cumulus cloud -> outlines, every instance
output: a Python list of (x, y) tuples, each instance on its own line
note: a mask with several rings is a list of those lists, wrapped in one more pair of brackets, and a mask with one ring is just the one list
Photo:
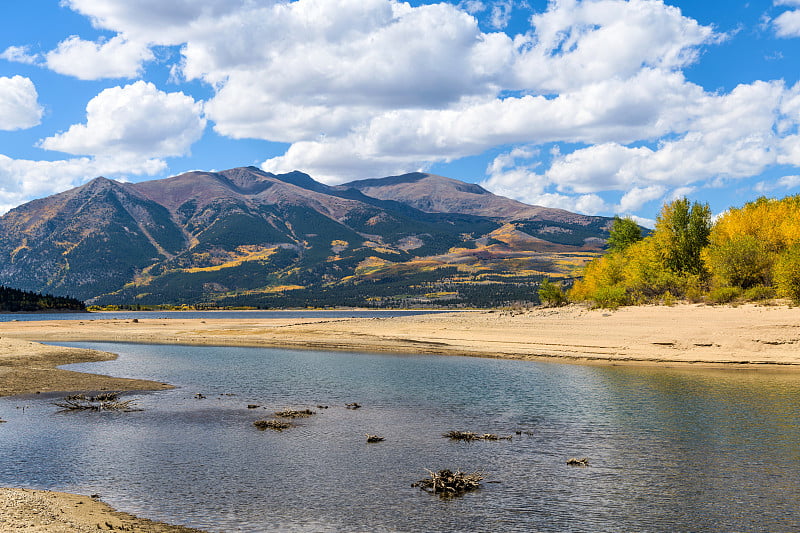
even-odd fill
[(749, 85), (741, 85), (726, 95), (707, 95), (697, 103), (698, 107), (686, 133), (674, 140), (661, 142), (654, 148), (645, 146), (631, 147), (615, 143), (602, 143), (574, 151), (557, 159), (547, 173), (548, 178), (559, 185), (560, 189), (584, 193), (603, 190), (626, 190), (633, 187), (646, 187), (651, 185), (674, 186), (685, 186), (718, 177), (741, 178), (756, 175), (772, 165), (789, 163), (793, 157), (800, 156), (799, 144), (787, 142), (791, 137), (782, 138), (775, 133), (775, 123), (791, 119), (782, 114), (786, 101), (794, 101), (798, 88), (786, 89), (782, 82), (756, 82)]
[(38, 94), (34, 84), (30, 79), (18, 75), (13, 77), (0, 77), (0, 130), (16, 130), (30, 128), (39, 124), (44, 111), (38, 102)]
[(93, 98), (86, 106), (87, 120), (85, 124), (74, 124), (66, 131), (47, 138), (39, 142), (42, 148), (74, 154), (113, 158), (160, 158), (188, 154), (191, 145), (201, 137), (206, 122), (202, 115), (202, 104), (181, 92), (169, 93), (160, 91), (151, 83), (139, 81), (129, 85), (106, 89)]
[[(800, 91), (781, 82), (752, 82), (728, 92), (709, 92), (686, 79), (682, 71), (700, 59), (703, 48), (728, 38), (659, 0), (557, 0), (530, 18), (530, 28), (520, 35), (482, 31), (477, 16), (489, 27), (506, 28), (514, 0), (471, 0), (415, 6), (395, 0), (173, 0), (62, 0), (66, 6), (89, 17), (95, 27), (117, 33), (107, 41), (90, 42), (71, 36), (46, 56), (48, 67), (85, 79), (134, 76), (152, 56), (152, 46), (180, 46), (181, 61), (171, 67), (175, 79), (205, 82), (214, 90), (203, 109), (217, 133), (234, 138), (254, 138), (291, 144), (283, 155), (264, 161), (264, 169), (278, 171), (301, 169), (332, 183), (420, 169), (503, 146), (507, 149), (487, 167), (485, 187), (529, 202), (593, 212), (612, 209), (635, 210), (651, 201), (710, 180), (752, 176), (775, 164), (800, 165)], [(87, 108), (87, 122), (41, 141), (42, 147), (95, 158), (121, 152), (156, 159), (185, 152), (204, 126), (197, 103), (186, 96), (166, 105), (166, 93), (149, 93), (157, 103), (145, 114), (120, 104), (136, 91), (129, 86), (102, 93)], [(798, 0), (775, 0), (788, 9), (772, 22), (777, 32), (790, 37)], [(536, 148), (549, 143), (567, 143), (549, 159)], [(105, 60), (114, 49), (120, 58), (116, 66)], [(33, 57), (25, 50), (8, 51), (8, 56)]]
[(137, 76), (141, 70), (144, 62), (154, 59), (154, 55), (146, 44), (130, 41), (121, 36), (116, 36), (106, 41), (98, 42), (86, 41), (74, 35), (58, 44), (56, 49), (46, 54), (46, 65), (52, 70), (61, 74), (70, 75), (85, 80), (95, 80), (105, 78), (131, 78)]
[(597, 214), (608, 210), (609, 206), (598, 194), (570, 195), (547, 191), (551, 183), (545, 175), (539, 174), (536, 170), (540, 164), (537, 160), (541, 150), (528, 146), (514, 148), (509, 152), (503, 153), (495, 157), (487, 168), (488, 178), (480, 184), (497, 194), (532, 204), (581, 212), (588, 214)]
[(26, 64), (37, 64), (41, 63), (41, 56), (38, 54), (31, 54), (29, 46), (10, 46), (0, 54), (0, 58), (4, 59), (8, 61)]
[(776, 33), (779, 37), (800, 37), (800, 10), (791, 10), (783, 13), (777, 17), (772, 21), (775, 27)]
[(617, 211), (624, 213), (630, 213), (635, 212), (641, 208), (644, 204), (662, 197), (666, 191), (665, 187), (657, 185), (653, 185), (646, 187), (636, 187), (626, 192), (621, 199)]
[[(771, 21), (777, 36), (787, 38), (796, 37), (800, 37), (800, 10), (787, 10)], [(775, 0), (773, 5), (780, 6), (800, 7), (800, 0)]]
[(137, 40), (163, 44), (180, 44), (187, 41), (194, 27), (240, 13), (248, 13), (259, 6), (271, 5), (275, 3), (269, 0), (254, 1), (250, 0), (139, 0), (132, 2), (128, 0), (62, 0), (62, 4), (90, 18), (94, 26), (98, 28), (123, 33)]

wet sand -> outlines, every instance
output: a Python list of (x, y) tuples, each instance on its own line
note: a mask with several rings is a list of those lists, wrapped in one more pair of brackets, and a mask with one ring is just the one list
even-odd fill
[[(587, 309), (579, 306), (518, 312), (500, 311), (480, 311), (391, 318), (293, 319), (150, 319), (145, 312), (138, 321), (106, 319), (99, 312), (95, 320), (0, 322), (0, 395), (58, 391), (106, 390), (154, 390), (168, 388), (169, 384), (71, 372), (54, 368), (70, 362), (111, 360), (115, 355), (97, 351), (47, 346), (31, 341), (118, 341), (167, 344), (218, 345), (475, 356), (585, 364), (626, 364), (683, 367), (713, 367), (791, 371), (800, 370), (800, 309), (784, 305), (724, 307), (684, 304), (671, 307), (633, 307), (612, 311)], [(90, 498), (73, 495), (0, 488), (0, 523), (0, 530), (20, 530), (52, 533), (94, 531), (125, 523), (129, 531), (191, 531), (181, 527), (158, 524), (121, 514)], [(75, 518), (77, 510), (93, 510), (82, 518)]]
[(160, 390), (172, 387), (168, 384), (142, 380), (136, 380), (81, 373), (58, 369), (55, 366), (72, 363), (101, 361), (114, 359), (117, 355), (98, 351), (50, 346), (8, 337), (4, 332), (0, 337), (0, 396), (56, 391), (145, 390)]

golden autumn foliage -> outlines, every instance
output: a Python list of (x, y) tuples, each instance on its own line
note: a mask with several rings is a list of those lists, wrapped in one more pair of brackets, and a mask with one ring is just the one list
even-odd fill
[(727, 302), (742, 298), (754, 300), (778, 295), (800, 303), (800, 195), (779, 199), (760, 198), (739, 208), (731, 208), (712, 224), (708, 206), (681, 199), (664, 206), (652, 234), (623, 248), (618, 247), (586, 266), (582, 278), (575, 283), (568, 296), (574, 301), (590, 301), (600, 308), (650, 302), (671, 302), (675, 297), (698, 301)]

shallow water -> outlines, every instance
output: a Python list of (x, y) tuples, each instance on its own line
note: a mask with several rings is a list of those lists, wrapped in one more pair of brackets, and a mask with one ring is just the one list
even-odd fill
[[(105, 502), (136, 515), (217, 531), (793, 531), (800, 530), (800, 374), (597, 367), (440, 356), (404, 356), (243, 348), (160, 346), (111, 343), (69, 343), (122, 354), (116, 361), (68, 366), (73, 369), (171, 382), (179, 389), (132, 395), (144, 411), (129, 413), (60, 413), (49, 398), (0, 398), (0, 464), (0, 485), (36, 487), (100, 495)], [(426, 468), (484, 472), (490, 484), (461, 498), (442, 500), (410, 486), (426, 475)], [(256, 430), (251, 423), (286, 408), (312, 408), (319, 413), (283, 433)], [(513, 441), (458, 443), (441, 437), (452, 429), (513, 435)], [(589, 468), (568, 467), (566, 459), (587, 456)], [(384, 435), (383, 443), (366, 444), (365, 433)], [(349, 411), (344, 404), (356, 401), (364, 407)]]
[(89, 320), (118, 319), (129, 320), (134, 318), (143, 319), (256, 319), (269, 318), (284, 319), (307, 318), (350, 318), (395, 317), (447, 312), (440, 310), (340, 310), (263, 310), (241, 311), (135, 311), (44, 313), (0, 313), (0, 322), (19, 321), (68, 320)]

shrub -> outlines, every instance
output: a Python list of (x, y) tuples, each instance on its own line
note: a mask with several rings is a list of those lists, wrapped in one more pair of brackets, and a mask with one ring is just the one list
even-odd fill
[(675, 297), (668, 291), (662, 295), (662, 300), (664, 305), (669, 306), (674, 306), (676, 301)]
[(725, 286), (727, 287), (718, 287), (712, 290), (709, 294), (710, 301), (717, 304), (722, 304), (734, 302), (736, 300), (741, 296), (742, 290), (737, 287)]
[(743, 298), (748, 301), (760, 301), (772, 299), (776, 297), (776, 292), (773, 287), (761, 285), (757, 285), (744, 291)]
[(702, 280), (700, 275), (690, 275), (686, 277), (685, 282), (684, 295), (685, 299), (693, 303), (701, 302), (705, 299), (706, 289), (707, 289), (706, 285)]
[(616, 309), (620, 307), (628, 304), (628, 295), (626, 289), (620, 286), (604, 286), (597, 289), (592, 297), (596, 307), (612, 309)]
[(789, 298), (796, 303), (800, 303), (800, 246), (795, 246), (785, 251), (779, 258), (775, 267), (774, 274), (775, 283), (777, 287), (779, 296)]

